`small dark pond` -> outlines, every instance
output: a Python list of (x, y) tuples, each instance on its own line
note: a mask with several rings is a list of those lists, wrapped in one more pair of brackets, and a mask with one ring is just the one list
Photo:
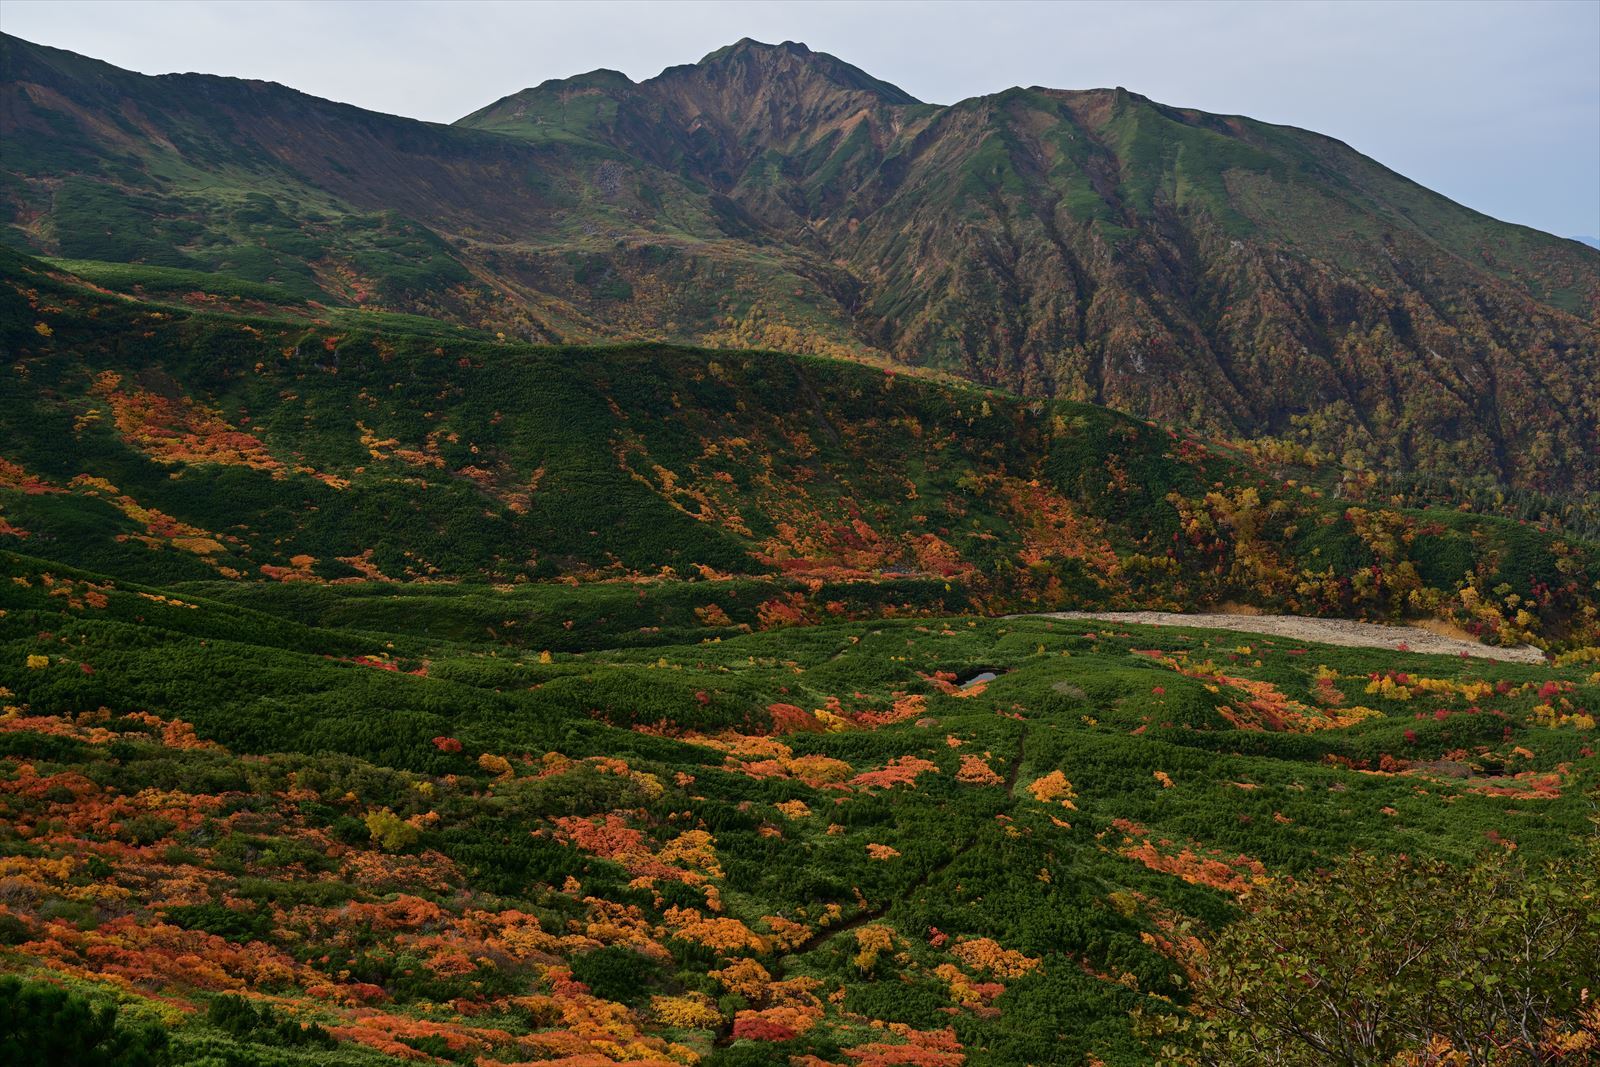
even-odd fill
[(975, 668), (957, 674), (955, 683), (964, 689), (995, 680), (1004, 670), (996, 668)]

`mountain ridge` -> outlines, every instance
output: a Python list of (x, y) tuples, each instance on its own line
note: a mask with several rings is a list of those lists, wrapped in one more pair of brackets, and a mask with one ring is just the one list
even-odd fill
[[(416, 123), (265, 86), (218, 79), (199, 93), (7, 38), (0, 130), (14, 147), (4, 161), (9, 239), (46, 254), (217, 270), (255, 281), (293, 281), (308, 298), (428, 314), (541, 342), (633, 339), (816, 352), (930, 367), (1030, 395), (1072, 397), (1235, 438), (1270, 437), (1391, 472), (1477, 471), (1515, 488), (1583, 492), (1600, 487), (1600, 256), (1573, 242), (1492, 220), (1431, 192), (1323, 134), (1159, 104), (1129, 90), (1012, 89), (947, 105), (926, 104), (824, 52), (745, 40), (641, 82), (603, 70), (524, 89), (448, 125)], [(117, 244), (93, 227), (108, 211), (149, 235)]]

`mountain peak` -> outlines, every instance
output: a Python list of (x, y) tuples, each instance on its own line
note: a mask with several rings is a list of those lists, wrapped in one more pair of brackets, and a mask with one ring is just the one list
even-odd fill
[(787, 41), (774, 45), (746, 37), (705, 55), (699, 62), (666, 68), (653, 82), (668, 82), (687, 78), (724, 82), (741, 81), (748, 87), (777, 82), (803, 83), (819, 80), (836, 89), (874, 94), (885, 104), (905, 106), (921, 102), (906, 91), (828, 53), (815, 51), (803, 42)]
[(1034, 395), (1088, 398), (1215, 436), (1280, 437), (1387, 472), (1472, 473), (1543, 493), (1600, 489), (1594, 388), (1578, 394), (1568, 383), (1600, 381), (1600, 251), (1478, 216), (1320, 134), (1157, 103), (1127, 89), (1010, 89), (944, 106), (912, 105), (906, 93), (803, 43), (742, 40), (641, 83), (601, 69), (497, 100), (450, 130), (225, 79), (144, 76), (0, 36), (0, 224), (0, 236), (66, 259), (216, 271), (294, 288), (302, 297), (456, 316), (465, 324), (548, 339), (637, 336), (890, 358)]
[(625, 73), (607, 68), (598, 68), (594, 70), (564, 78), (547, 79), (536, 88), (541, 91), (578, 90), (592, 88), (613, 91), (624, 90), (635, 85)]
[(815, 51), (802, 42), (765, 43), (747, 37), (709, 53), (696, 63), (675, 65), (638, 84), (618, 71), (601, 69), (567, 78), (551, 79), (494, 102), (457, 121), (462, 125), (528, 134), (529, 128), (578, 126), (591, 131), (614, 121), (615, 105), (572, 111), (560, 103), (576, 95), (609, 97), (616, 102), (631, 97), (647, 108), (664, 106), (744, 134), (759, 129), (762, 139), (779, 130), (781, 136), (809, 127), (825, 127), (844, 116), (921, 103), (909, 93), (827, 53)]
[(784, 53), (797, 56), (811, 56), (816, 54), (803, 42), (787, 41), (774, 45), (745, 36), (732, 44), (721, 47), (703, 57), (696, 66), (702, 66), (717, 63), (732, 57), (744, 54)]

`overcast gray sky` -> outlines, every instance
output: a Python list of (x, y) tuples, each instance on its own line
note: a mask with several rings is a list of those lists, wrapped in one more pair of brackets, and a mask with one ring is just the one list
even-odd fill
[(1525, 0), (1521, 2), (1041, 3), (567, 2), (214, 2), (4, 0), (0, 29), (27, 39), (73, 50), (142, 72), (196, 71), (278, 81), (313, 94), (412, 117), (448, 122), (505, 95), (544, 80), (608, 66), (641, 80), (745, 36), (771, 42), (797, 40), (844, 59), (929, 101), (945, 103), (1018, 85), (1083, 88), (1121, 85), (1163, 102), (1304, 127), (1337, 137), (1402, 173), (1486, 214), (1565, 235), (1600, 235), (1600, 0)]

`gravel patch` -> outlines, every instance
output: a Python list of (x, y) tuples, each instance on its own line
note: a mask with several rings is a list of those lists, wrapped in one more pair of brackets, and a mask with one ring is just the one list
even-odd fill
[(1340, 646), (1377, 648), (1426, 654), (1459, 655), (1507, 662), (1545, 663), (1544, 653), (1530, 646), (1498, 647), (1470, 640), (1441, 635), (1419, 627), (1377, 624), (1338, 619), (1312, 618), (1286, 615), (1192, 614), (1152, 611), (1124, 612), (1068, 612), (1016, 614), (1008, 618), (1038, 618), (1216, 629), (1266, 635)]

